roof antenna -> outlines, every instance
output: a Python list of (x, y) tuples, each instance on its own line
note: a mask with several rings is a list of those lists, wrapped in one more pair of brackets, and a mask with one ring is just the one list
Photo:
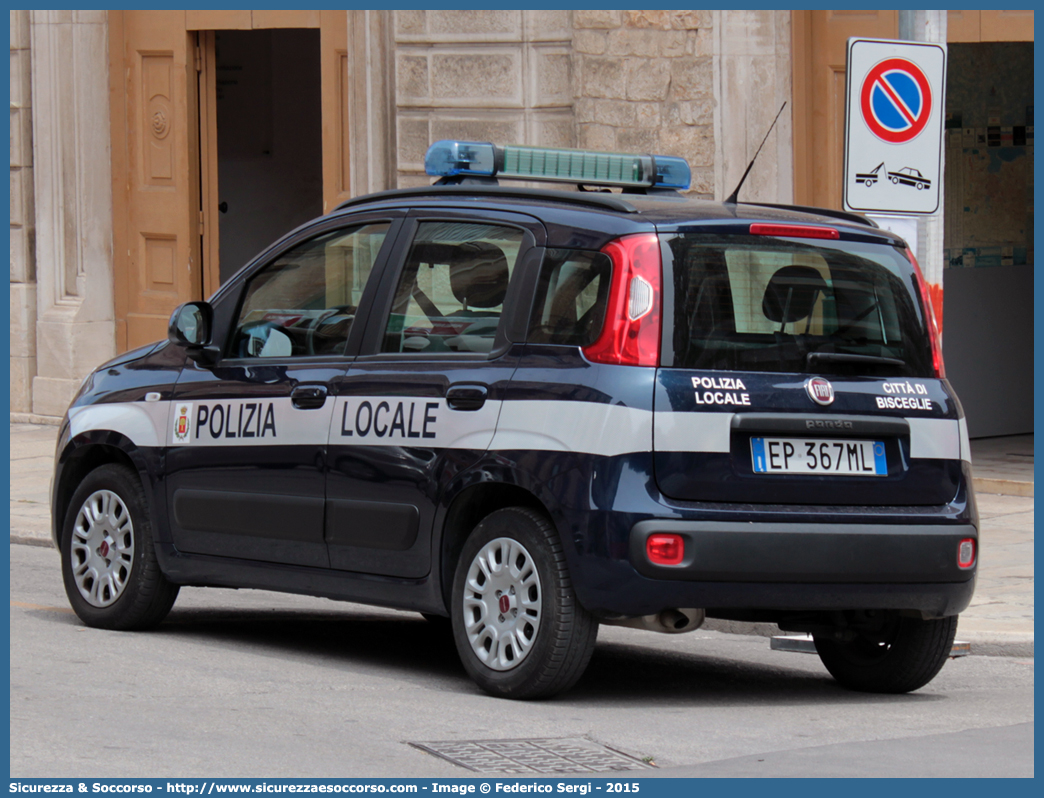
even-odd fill
[(730, 196), (725, 201), (725, 203), (736, 204), (738, 200), (738, 194), (763, 146), (786, 105), (786, 100), (781, 107), (762, 142), (743, 175), (737, 186)]

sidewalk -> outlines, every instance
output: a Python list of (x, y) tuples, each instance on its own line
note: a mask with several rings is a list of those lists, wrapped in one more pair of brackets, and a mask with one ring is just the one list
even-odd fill
[[(980, 536), (981, 549), (977, 588), (971, 605), (961, 616), (957, 639), (970, 642), (973, 654), (1033, 657), (1034, 617), (1033, 435), (971, 441), (981, 523)], [(10, 460), (11, 464), (11, 543), (50, 546), (49, 490), (57, 427), (39, 423), (17, 423), (11, 422)], [(779, 634), (776, 626), (765, 624), (740, 624), (709, 620), (707, 628), (751, 634)]]

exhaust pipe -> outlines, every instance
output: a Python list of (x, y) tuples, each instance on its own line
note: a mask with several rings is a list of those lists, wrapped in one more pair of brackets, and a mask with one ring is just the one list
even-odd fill
[(668, 608), (656, 614), (638, 617), (606, 620), (600, 619), (601, 624), (629, 627), (669, 634), (678, 634), (693, 631), (701, 626), (705, 619), (705, 610), (697, 608)]

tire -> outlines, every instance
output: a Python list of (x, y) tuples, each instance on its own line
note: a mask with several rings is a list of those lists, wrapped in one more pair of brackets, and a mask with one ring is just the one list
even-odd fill
[(451, 617), (456, 648), (466, 671), (483, 690), (493, 696), (517, 699), (547, 698), (570, 688), (580, 679), (590, 660), (597, 636), (598, 622), (579, 604), (573, 590), (562, 546), (554, 527), (545, 516), (528, 508), (514, 507), (496, 511), (485, 518), (469, 536), (458, 561), (453, 586)]
[(74, 493), (63, 526), (60, 552), (65, 590), (75, 614), (88, 626), (116, 630), (141, 630), (155, 627), (166, 617), (178, 596), (179, 586), (169, 583), (160, 570), (155, 555), (147, 501), (138, 475), (125, 465), (106, 464), (89, 473)]
[(957, 627), (958, 616), (929, 620), (895, 616), (886, 626), (882, 633), (874, 636), (862, 635), (855, 640), (842, 642), (830, 636), (814, 635), (814, 641), (821, 660), (830, 673), (841, 685), (857, 691), (877, 693), (907, 693), (928, 684), (941, 669), (950, 655)]

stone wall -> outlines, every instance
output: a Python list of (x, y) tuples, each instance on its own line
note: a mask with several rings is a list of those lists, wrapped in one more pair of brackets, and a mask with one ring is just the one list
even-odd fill
[(112, 186), (109, 106), (107, 16), (105, 11), (30, 11), (36, 243), (36, 373), (32, 385), (32, 413), (61, 417), (84, 377), (97, 364), (115, 354), (112, 252)]
[(395, 84), (399, 186), (428, 185), (431, 180), (423, 174), (423, 157), (430, 142), (447, 138), (556, 147), (576, 147), (572, 112), (573, 96), (571, 73), (571, 11), (453, 11), (394, 11)]
[(714, 119), (715, 115), (712, 12), (708, 11), (622, 10), (594, 11), (573, 11), (574, 93), (578, 146), (582, 148), (626, 152), (646, 152), (685, 157), (693, 172), (692, 193), (707, 198), (714, 196)]
[[(630, 10), (537, 11), (398, 11), (394, 12), (395, 106), (399, 186), (426, 184), (422, 163), (425, 149), (434, 139), (451, 138), (628, 152), (649, 152), (684, 157), (692, 167), (692, 195), (722, 200), (733, 190), (784, 100), (791, 99), (792, 71), (790, 11)], [(742, 190), (741, 199), (789, 203), (793, 196), (792, 124), (790, 110), (783, 113)]]
[(36, 370), (36, 277), (34, 243), (34, 203), (32, 159), (30, 32), (29, 10), (10, 10), (10, 17), (10, 335), (10, 349), (11, 412), (30, 412), (32, 408), (31, 389)]
[[(764, 139), (764, 146), (739, 195), (740, 200), (782, 203), (793, 203), (792, 47), (791, 12), (766, 10), (714, 11), (714, 94), (719, 99), (716, 107), (714, 167), (717, 199), (723, 199), (732, 193)], [(784, 101), (788, 103), (770, 135), (765, 138)]]

